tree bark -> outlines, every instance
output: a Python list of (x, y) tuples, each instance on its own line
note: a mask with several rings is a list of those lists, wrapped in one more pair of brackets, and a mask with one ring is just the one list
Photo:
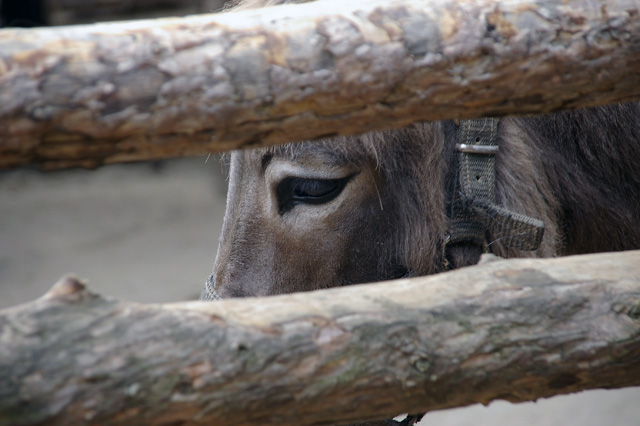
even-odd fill
[(401, 412), (419, 412), (501, 399), (521, 401), (587, 389), (640, 386), (640, 251), (539, 260), (525, 259), (492, 262), (439, 275), (274, 297), (161, 305), (144, 305), (105, 298), (91, 293), (72, 277), (60, 281), (42, 299), (0, 312), (0, 425), (115, 424), (301, 425), (342, 423), (393, 416)]
[(636, 0), (568, 0), (560, 3), (541, 0), (480, 1), (426, 0), (348, 2), (335, 0), (260, 10), (194, 17), (72, 27), (0, 31), (0, 168), (32, 164), (48, 169), (152, 159), (273, 144), (338, 134), (354, 134), (384, 128), (403, 126), (416, 121), (536, 113), (639, 99), (640, 88), (640, 3)]

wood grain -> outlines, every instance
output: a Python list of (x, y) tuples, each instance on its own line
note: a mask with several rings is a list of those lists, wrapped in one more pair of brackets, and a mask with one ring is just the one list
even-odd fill
[(640, 386), (640, 251), (546, 259), (520, 259), (497, 261), (433, 276), (272, 297), (159, 305), (145, 305), (104, 298), (90, 292), (74, 278), (63, 279), (39, 300), (0, 312), (0, 425), (73, 424), (111, 425), (130, 424), (287, 425), (342, 424), (359, 420), (388, 418), (402, 412), (420, 412), (500, 399), (523, 401), (588, 389)]
[(537, 113), (640, 99), (640, 1), (572, 0), (557, 2), (538, 0), (466, 1), (444, 0), (362, 1), (327, 0), (319, 2), (213, 15), (56, 28), (0, 30), (0, 169), (32, 164), (42, 168), (95, 167), (103, 164), (198, 154), (404, 126), (417, 121)]

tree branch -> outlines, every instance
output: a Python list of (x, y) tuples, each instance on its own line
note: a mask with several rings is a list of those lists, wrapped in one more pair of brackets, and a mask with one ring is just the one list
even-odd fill
[(558, 3), (540, 0), (481, 1), (425, 0), (348, 2), (334, 0), (218, 15), (71, 27), (0, 31), (0, 168), (34, 164), (46, 169), (80, 166), (93, 167), (103, 164), (210, 152), (403, 126), (416, 121), (544, 112), (640, 99), (640, 7), (638, 1), (573, 0)]
[(144, 305), (97, 297), (72, 278), (60, 281), (42, 299), (0, 312), (0, 424), (135, 424), (284, 425), (325, 424), (389, 417), (401, 412), (417, 412), (501, 399), (521, 401), (587, 389), (640, 385), (640, 251), (541, 260), (523, 259), (493, 262), (434, 276), (265, 298), (157, 305)]

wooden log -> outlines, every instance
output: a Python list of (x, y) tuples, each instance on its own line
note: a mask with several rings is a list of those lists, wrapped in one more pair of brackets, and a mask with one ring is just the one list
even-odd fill
[(640, 1), (572, 0), (557, 2), (542, 0), (481, 0), (477, 1), (425, 0), (347, 2), (332, 0), (216, 15), (71, 27), (0, 31), (0, 168), (34, 164), (46, 169), (80, 166), (95, 167), (102, 164), (196, 154), (402, 126), (416, 121), (547, 112), (636, 99), (640, 98)]
[(529, 259), (497, 261), (434, 276), (273, 297), (160, 305), (144, 305), (114, 300), (90, 293), (76, 279), (65, 278), (39, 300), (0, 312), (0, 425), (115, 424), (301, 425), (342, 423), (393, 416), (401, 412), (419, 412), (501, 399), (520, 401), (594, 388), (615, 388), (640, 384), (640, 251), (539, 260)]

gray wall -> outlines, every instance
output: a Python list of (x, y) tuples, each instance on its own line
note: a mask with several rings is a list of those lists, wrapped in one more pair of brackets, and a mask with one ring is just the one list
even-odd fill
[(211, 270), (224, 211), (225, 195), (225, 182), (218, 158), (213, 156), (207, 162), (205, 156), (157, 163), (113, 165), (93, 171), (74, 170), (44, 174), (26, 169), (0, 173), (0, 308), (22, 303), (40, 296), (63, 274), (74, 273), (88, 280), (92, 289), (104, 294), (139, 302), (164, 302), (197, 299), (202, 285)]

